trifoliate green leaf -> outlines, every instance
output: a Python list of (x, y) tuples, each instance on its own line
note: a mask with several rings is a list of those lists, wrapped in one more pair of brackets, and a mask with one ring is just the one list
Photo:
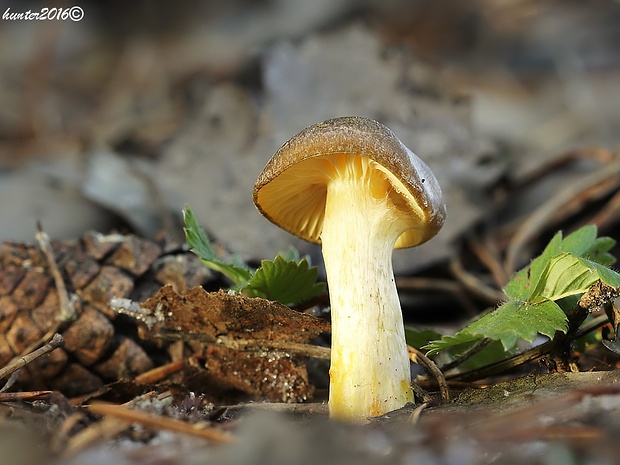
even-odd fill
[(244, 286), (252, 277), (253, 271), (240, 257), (232, 255), (226, 258), (219, 256), (215, 250), (203, 228), (199, 224), (193, 212), (190, 207), (186, 205), (183, 214), (185, 226), (184, 229), (188, 246), (190, 247), (191, 251), (197, 255), (205, 266), (221, 273), (229, 279), (237, 286)]
[(304, 258), (299, 261), (287, 260), (279, 254), (273, 261), (263, 260), (260, 267), (243, 290), (250, 295), (275, 300), (288, 305), (304, 301), (321, 294), (325, 287), (324, 283), (317, 283), (318, 267), (310, 267), (308, 261)]
[(608, 252), (615, 243), (611, 238), (596, 238), (596, 226), (586, 226), (563, 238), (561, 232), (555, 235), (540, 256), (533, 260), (529, 266), (516, 273), (505, 288), (505, 293), (510, 299), (494, 311), (482, 316), (454, 335), (443, 337), (439, 340), (433, 341), (424, 347), (431, 354), (447, 349), (472, 343), (483, 338), (487, 338), (501, 342), (506, 351), (514, 347), (519, 339), (533, 341), (538, 333), (552, 338), (556, 331), (567, 332), (567, 317), (562, 307), (575, 303), (577, 298), (599, 280), (613, 287), (620, 287), (620, 274), (606, 267), (616, 260)]

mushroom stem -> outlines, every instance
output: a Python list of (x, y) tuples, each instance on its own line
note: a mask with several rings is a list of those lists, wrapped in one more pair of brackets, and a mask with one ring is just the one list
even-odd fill
[(349, 420), (361, 420), (397, 409), (412, 401), (411, 377), (401, 309), (393, 274), (391, 255), (395, 242), (406, 227), (404, 217), (394, 205), (387, 180), (380, 171), (364, 169), (363, 163), (352, 170), (364, 172), (362, 176), (339, 172), (338, 176), (331, 176), (327, 186), (327, 195), (321, 241), (329, 288), (331, 306), (332, 330), (329, 407), (331, 417)]

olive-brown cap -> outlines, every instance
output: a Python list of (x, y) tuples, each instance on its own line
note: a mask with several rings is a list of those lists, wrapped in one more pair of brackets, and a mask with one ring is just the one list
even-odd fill
[(254, 202), (259, 211), (269, 220), (292, 234), (319, 245), (329, 178), (325, 172), (323, 160), (330, 160), (339, 156), (365, 157), (372, 161), (373, 168), (383, 172), (391, 187), (389, 194), (401, 211), (406, 210), (409, 228), (402, 233), (395, 244), (395, 248), (411, 247), (422, 243), (434, 236), (442, 226), (445, 218), (445, 208), (440, 187), (430, 168), (401, 142), (392, 131), (377, 121), (361, 117), (352, 116), (335, 118), (311, 126), (303, 130), (284, 143), (267, 164), (259, 176), (253, 191)]

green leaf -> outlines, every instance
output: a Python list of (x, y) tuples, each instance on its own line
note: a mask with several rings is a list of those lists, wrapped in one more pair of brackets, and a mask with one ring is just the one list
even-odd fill
[(263, 259), (261, 266), (243, 289), (248, 294), (273, 300), (289, 305), (304, 301), (321, 294), (325, 288), (325, 284), (316, 282), (318, 271), (318, 267), (310, 267), (308, 261), (304, 258), (298, 262), (294, 260), (287, 260), (279, 254), (273, 261)]
[(506, 351), (513, 348), (519, 339), (533, 341), (538, 333), (552, 338), (556, 331), (567, 332), (567, 319), (565, 311), (575, 304), (578, 298), (599, 280), (613, 287), (620, 287), (620, 274), (607, 267), (616, 260), (609, 252), (616, 242), (608, 237), (597, 238), (596, 226), (586, 226), (563, 238), (560, 231), (554, 236), (539, 257), (535, 258), (528, 266), (516, 273), (504, 289), (509, 300), (494, 311), (482, 316), (452, 336), (445, 336), (424, 346), (431, 355), (442, 350), (463, 347), (485, 337), (500, 342)]
[[(499, 341), (493, 341), (458, 365), (459, 369), (470, 370), (478, 368), (498, 361), (505, 357), (506, 353), (502, 345)], [(423, 349), (432, 341), (437, 342), (443, 335), (432, 329), (426, 328), (414, 328), (405, 326), (405, 334), (407, 344), (417, 349)], [(476, 341), (471, 342), (465, 342), (452, 347), (445, 353), (449, 356), (447, 360), (453, 360), (461, 356), (465, 351), (470, 349)]]
[(233, 282), (233, 289), (246, 292), (250, 296), (262, 297), (289, 305), (298, 303), (321, 294), (325, 288), (325, 284), (316, 282), (319, 268), (310, 266), (309, 259), (305, 258), (300, 259), (299, 252), (292, 247), (276, 257), (273, 261), (263, 260), (259, 269), (255, 270), (249, 267), (239, 256), (232, 254), (226, 257), (219, 256), (204, 230), (199, 224), (191, 208), (187, 204), (183, 211), (185, 225), (184, 229), (188, 246), (199, 257), (203, 264), (213, 270), (221, 273)]
[[(576, 257), (567, 253), (563, 253), (549, 260), (546, 272), (544, 275), (544, 287), (541, 292), (540, 297), (553, 300), (558, 300), (568, 296), (584, 293), (591, 286), (599, 280), (606, 284), (615, 287), (620, 286), (620, 275), (612, 270), (593, 261), (583, 258)], [(539, 297), (536, 294), (534, 298)]]
[(567, 252), (579, 257), (583, 256), (592, 247), (596, 244), (597, 238), (597, 227), (594, 225), (586, 225), (570, 234), (562, 240), (561, 247), (556, 253), (563, 252)]
[(452, 336), (444, 336), (438, 341), (434, 341), (424, 347), (431, 355), (448, 348), (477, 341), (486, 337), (501, 342), (505, 351), (513, 348), (519, 339), (532, 342), (539, 333), (551, 337), (558, 331), (567, 331), (567, 319), (565, 314), (555, 302), (547, 300), (534, 304), (529, 304), (512, 301), (508, 301), (495, 310), (483, 316)]
[(557, 254), (561, 251), (562, 241), (562, 232), (557, 232), (542, 252), (540, 256), (531, 261), (530, 265), (517, 272), (507, 284), (504, 291), (509, 298), (524, 301), (530, 299), (534, 292), (536, 285), (540, 282), (540, 278), (546, 266), (547, 262), (552, 256)]
[(473, 343), (484, 338), (485, 337), (478, 334), (473, 334), (465, 329), (451, 335), (445, 335), (440, 339), (432, 341), (420, 348), (427, 351), (427, 355), (431, 356), (448, 349), (453, 349), (458, 352), (461, 352), (467, 349)]
[[(478, 352), (458, 365), (459, 371), (467, 371), (472, 370), (495, 363), (505, 358), (507, 354), (511, 354), (515, 352), (515, 350), (506, 351), (500, 341), (493, 341)], [(456, 357), (464, 351), (462, 349), (457, 352), (454, 349), (449, 351), (452, 357)]]
[[(291, 246), (286, 250), (279, 253), (278, 252), (278, 256), (282, 257), (285, 261), (291, 261), (300, 262), (302, 258), (300, 256), (299, 252), (295, 247)], [(303, 257), (308, 261), (309, 265), (310, 264), (310, 260), (308, 256)]]
[(224, 258), (218, 255), (204, 230), (199, 224), (193, 212), (187, 204), (183, 211), (184, 222), (185, 224), (184, 230), (186, 237), (187, 243), (191, 251), (199, 257), (203, 264), (213, 270), (221, 273), (233, 282), (237, 286), (243, 286), (252, 278), (253, 270), (239, 257), (234, 255)]
[(609, 237), (600, 237), (591, 248), (584, 253), (583, 257), (591, 260), (604, 266), (610, 266), (616, 262), (616, 258), (608, 252), (616, 245), (616, 241)]
[(550, 300), (544, 300), (535, 304), (510, 301), (505, 303), (495, 311), (478, 320), (472, 324), (471, 331), (494, 340), (499, 340), (507, 351), (516, 345), (519, 338), (531, 342), (535, 339), (538, 333), (551, 337), (558, 331), (567, 332), (567, 320), (566, 315), (556, 303)]
[(604, 266), (609, 266), (615, 262), (615, 258), (607, 252), (615, 245), (615, 241), (608, 237), (597, 238), (597, 228), (593, 225), (586, 225), (563, 238), (562, 232), (557, 232), (540, 255), (531, 262), (528, 266), (517, 272), (503, 290), (509, 298), (525, 301), (529, 301), (536, 295), (540, 295), (542, 291), (540, 287), (545, 285), (542, 274), (547, 271), (549, 261), (554, 257), (566, 252), (576, 257), (587, 258)]
[(441, 334), (436, 331), (432, 329), (427, 328), (421, 329), (405, 326), (405, 336), (407, 344), (417, 349), (420, 349), (431, 341), (435, 340), (441, 337)]
[(597, 229), (595, 225), (587, 225), (572, 233), (563, 240), (563, 244), (560, 252), (568, 252), (575, 256), (588, 259), (604, 266), (609, 266), (615, 262), (615, 257), (608, 253), (615, 245), (616, 241), (609, 237), (597, 237)]

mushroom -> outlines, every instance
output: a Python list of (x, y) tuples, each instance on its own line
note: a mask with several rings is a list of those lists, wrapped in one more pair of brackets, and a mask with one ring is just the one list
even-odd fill
[(402, 143), (391, 130), (376, 121), (360, 117), (340, 117), (310, 126), (284, 143), (267, 164), (258, 178), (253, 191), (254, 204), (265, 217), (288, 232), (314, 243), (321, 244), (327, 278), (331, 310), (332, 334), (329, 403), (330, 418), (358, 421), (400, 408), (413, 400), (410, 369), (400, 304), (392, 268), (392, 249), (420, 245), (436, 234), (443, 225), (445, 210), (440, 187), (429, 167)]

